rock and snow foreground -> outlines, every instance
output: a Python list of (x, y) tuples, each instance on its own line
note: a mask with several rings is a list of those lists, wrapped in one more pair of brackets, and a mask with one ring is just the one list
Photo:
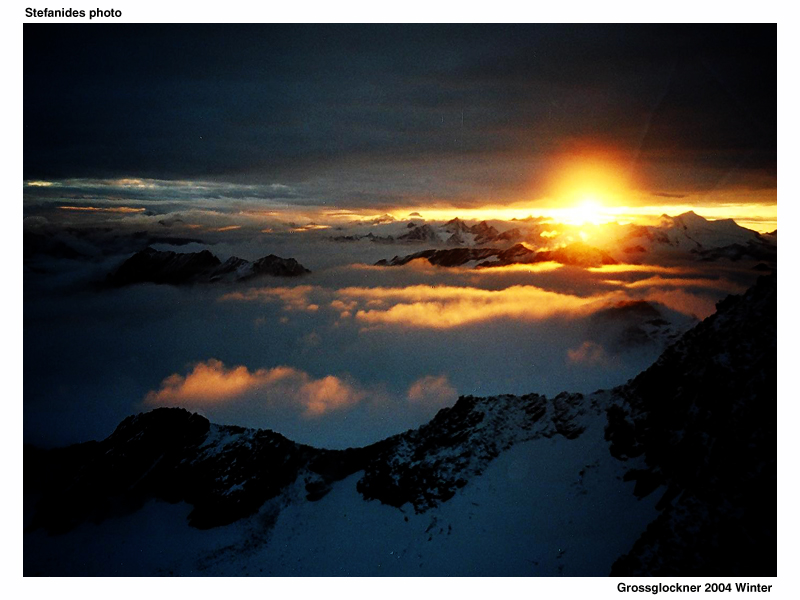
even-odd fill
[(274, 432), (211, 424), (204, 418), (179, 409), (160, 409), (125, 419), (108, 439), (55, 450), (25, 449), (26, 528), (23, 566), (26, 575), (595, 575), (680, 575), (767, 576), (776, 574), (776, 275), (761, 278), (746, 294), (721, 301), (717, 311), (671, 346), (653, 366), (623, 386), (589, 395), (464, 397), (425, 425), (364, 448), (333, 451), (299, 445)]

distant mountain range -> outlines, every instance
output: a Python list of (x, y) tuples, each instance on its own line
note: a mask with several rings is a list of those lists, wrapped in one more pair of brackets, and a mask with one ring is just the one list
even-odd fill
[[(591, 243), (574, 240), (572, 230), (557, 227), (547, 231), (537, 219), (501, 233), (485, 221), (471, 227), (457, 218), (442, 225), (409, 223), (409, 233), (395, 238), (369, 235), (361, 237), (383, 242), (426, 242), (446, 248), (434, 248), (378, 261), (378, 266), (400, 266), (417, 259), (424, 259), (433, 265), (446, 267), (463, 266), (480, 268), (551, 261), (573, 266), (594, 267), (610, 264), (647, 261), (649, 256), (683, 256), (706, 262), (724, 259), (735, 261), (746, 259), (775, 264), (777, 253), (777, 231), (762, 235), (738, 225), (731, 219), (710, 221), (690, 211), (676, 217), (663, 216), (657, 226), (607, 224), (601, 227), (602, 234), (588, 234)], [(356, 237), (350, 236), (349, 241), (356, 241)]]
[(113, 285), (120, 286), (146, 282), (177, 285), (198, 283), (239, 282), (263, 276), (294, 277), (306, 274), (311, 272), (292, 258), (282, 258), (271, 254), (252, 262), (234, 256), (223, 262), (207, 250), (194, 253), (178, 253), (170, 251), (158, 251), (149, 247), (127, 259), (116, 271), (109, 275), (108, 282)]
[(775, 260), (777, 253), (777, 231), (772, 234), (761, 234), (738, 225), (731, 219), (725, 219), (710, 221), (690, 211), (676, 217), (662, 216), (659, 225), (648, 227), (631, 225), (621, 229), (622, 234), (612, 242), (620, 245), (626, 254), (669, 250), (687, 251), (705, 260), (715, 260), (722, 257), (737, 260), (744, 257), (759, 260)]
[[(463, 397), (423, 426), (363, 448), (333, 451), (297, 444), (272, 431), (217, 425), (181, 409), (159, 409), (125, 419), (108, 439), (54, 450), (25, 449), (25, 495), (38, 500), (25, 529), (24, 575), (130, 574), (379, 575), (543, 575), (776, 576), (777, 275), (763, 277), (744, 295), (727, 297), (715, 313), (673, 343), (653, 366), (623, 386), (589, 395)], [(625, 310), (648, 311), (638, 304)]]
[[(501, 232), (486, 221), (482, 221), (474, 225), (469, 225), (457, 217), (443, 224), (410, 221), (401, 232), (395, 235), (377, 235), (370, 233), (363, 235), (353, 235), (335, 236), (331, 238), (335, 241), (351, 242), (363, 239), (375, 242), (389, 243), (398, 242), (425, 242), (450, 246), (467, 246), (472, 247), (490, 243), (512, 244), (525, 239), (525, 235), (518, 229), (514, 228)], [(392, 222), (392, 226), (398, 225)]]

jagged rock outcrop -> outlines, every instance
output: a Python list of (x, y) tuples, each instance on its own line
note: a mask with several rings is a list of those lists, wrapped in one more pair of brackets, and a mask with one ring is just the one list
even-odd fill
[(735, 262), (744, 259), (763, 261), (767, 261), (773, 263), (777, 262), (777, 247), (771, 243), (760, 240), (756, 241), (751, 241), (746, 244), (747, 245), (736, 243), (716, 248), (694, 251), (703, 261), (716, 261), (720, 259), (727, 259)]
[[(182, 409), (157, 409), (125, 419), (107, 439), (58, 450), (42, 451), (26, 449), (26, 489), (44, 494), (31, 528), (43, 527), (53, 532), (64, 532), (85, 520), (97, 521), (137, 509), (150, 497), (173, 502), (184, 501), (195, 507), (189, 517), (190, 524), (201, 529), (223, 525), (253, 514), (266, 501), (275, 497), (300, 477), (304, 477), (308, 500), (317, 500), (325, 496), (333, 482), (363, 469), (364, 475), (356, 487), (364, 497), (399, 507), (408, 502), (420, 513), (452, 497), (455, 491), (484, 470), (491, 460), (517, 442), (561, 434), (571, 440), (583, 430), (578, 418), (587, 412), (580, 395), (561, 394), (552, 400), (535, 394), (521, 397), (460, 398), (454, 407), (441, 410), (429, 424), (360, 449), (328, 450), (297, 444), (272, 431), (210, 424), (207, 419)], [(587, 404), (596, 415), (600, 413), (600, 405), (595, 400)]]
[(705, 320), (665, 351), (658, 361), (628, 384), (613, 391), (622, 400), (609, 408), (606, 434), (613, 456), (622, 459), (644, 455), (649, 468), (630, 475), (639, 481), (642, 495), (660, 485), (668, 487), (661, 516), (650, 526), (630, 552), (615, 564), (615, 575), (776, 575), (776, 509), (777, 333), (777, 276), (762, 277), (744, 296), (731, 296), (719, 303), (717, 313)]
[(455, 249), (431, 250), (427, 250), (408, 255), (403, 257), (397, 256), (390, 260), (381, 260), (376, 263), (377, 266), (401, 266), (418, 259), (424, 259), (434, 266), (451, 267), (462, 266), (472, 261), (483, 261), (492, 257), (498, 256), (502, 251), (498, 249), (488, 248), (453, 248)]
[(440, 240), (438, 233), (436, 231), (431, 225), (427, 224), (418, 225), (414, 223), (409, 223), (409, 232), (396, 238), (402, 241), (418, 241), (439, 242)]
[(585, 402), (582, 395), (563, 393), (551, 400), (541, 395), (504, 396), (485, 398), (463, 397), (451, 408), (442, 409), (430, 422), (417, 429), (388, 439), (372, 447), (363, 478), (357, 484), (358, 491), (367, 499), (375, 499), (398, 508), (409, 502), (417, 512), (423, 512), (449, 499), (472, 478), (480, 474), (493, 459), (516, 443), (557, 435), (572, 439), (583, 431), (581, 417), (589, 411), (599, 412), (598, 398)]
[(331, 482), (364, 467), (363, 450), (322, 450), (295, 443), (272, 431), (211, 424), (205, 418), (182, 409), (163, 408), (126, 418), (107, 439), (57, 450), (25, 452), (25, 489), (44, 494), (30, 527), (43, 527), (53, 532), (64, 532), (85, 520), (99, 521), (111, 516), (137, 510), (147, 499), (156, 498), (172, 502), (184, 501), (195, 507), (189, 517), (191, 525), (202, 528), (224, 525), (254, 513), (266, 501), (276, 496), (304, 472), (308, 478), (310, 499), (316, 499)]

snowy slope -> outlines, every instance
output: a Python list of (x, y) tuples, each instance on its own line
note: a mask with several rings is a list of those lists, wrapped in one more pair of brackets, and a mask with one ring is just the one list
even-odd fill
[(26, 518), (25, 575), (75, 574), (488, 575), (726, 574), (731, 575), (775, 575), (776, 429), (776, 276), (764, 277), (744, 295), (723, 300), (717, 313), (684, 335), (650, 368), (624, 386), (590, 395), (464, 397), (421, 427), (357, 450), (331, 451), (299, 445), (273, 432), (216, 425), (180, 409), (161, 409), (126, 419), (108, 439), (59, 450), (25, 450), (25, 493), (37, 506)]
[(257, 514), (227, 526), (201, 531), (187, 525), (188, 505), (152, 501), (136, 513), (95, 524), (83, 524), (68, 535), (49, 537), (42, 529), (29, 535), (25, 545), (27, 574), (141, 575), (146, 574), (216, 575), (599, 575), (609, 573), (613, 559), (627, 550), (657, 513), (654, 498), (639, 500), (632, 494), (633, 483), (621, 480), (626, 466), (608, 455), (601, 419), (596, 419), (583, 436), (571, 441), (559, 436), (520, 443), (503, 453), (449, 501), (418, 515), (409, 504), (399, 509), (374, 501), (366, 502), (356, 489), (361, 471), (334, 485), (332, 491), (318, 502), (302, 501), (305, 491), (300, 480), (280, 502), (267, 502)]

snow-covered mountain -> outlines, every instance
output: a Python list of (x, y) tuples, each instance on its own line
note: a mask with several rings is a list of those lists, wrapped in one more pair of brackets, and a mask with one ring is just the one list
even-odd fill
[(618, 227), (604, 242), (604, 247), (620, 259), (641, 257), (651, 254), (690, 254), (704, 261), (716, 260), (722, 258), (737, 260), (745, 258), (775, 262), (777, 252), (777, 236), (769, 234), (762, 235), (749, 229), (739, 226), (733, 219), (708, 220), (690, 211), (675, 217), (662, 215), (659, 224), (654, 226), (627, 225)]
[(426, 243), (438, 246), (478, 247), (483, 245), (490, 244), (506, 247), (527, 239), (532, 239), (538, 242), (539, 228), (536, 223), (528, 224), (525, 232), (516, 227), (506, 227), (502, 232), (485, 220), (471, 226), (457, 217), (447, 222), (442, 223), (413, 220), (405, 224), (394, 222), (384, 226), (382, 232), (377, 234), (372, 231), (366, 234), (341, 235), (331, 237), (333, 241), (350, 242), (364, 240), (381, 243)]
[(108, 280), (112, 285), (121, 286), (145, 282), (176, 285), (194, 283), (234, 282), (243, 281), (264, 275), (290, 277), (302, 275), (311, 272), (292, 258), (285, 259), (271, 254), (252, 262), (234, 256), (223, 262), (208, 250), (192, 253), (178, 253), (170, 251), (158, 251), (149, 247), (130, 257), (114, 272), (109, 275)]
[(211, 424), (204, 418), (179, 409), (159, 409), (125, 419), (108, 439), (55, 450), (25, 449), (25, 493), (32, 509), (26, 514), (25, 575), (89, 574), (418, 575), (605, 575), (609, 574), (763, 576), (776, 574), (776, 276), (763, 277), (746, 294), (720, 302), (718, 312), (684, 335), (650, 368), (623, 386), (589, 395), (463, 397), (425, 425), (364, 448), (333, 451), (299, 445), (274, 432)]
[(663, 232), (667, 239), (669, 244), (678, 247), (686, 246), (695, 249), (722, 247), (735, 243), (746, 244), (759, 239), (758, 233), (740, 226), (732, 219), (723, 219), (710, 221), (698, 215), (691, 210), (675, 217), (662, 215), (660, 225), (650, 229), (655, 232)]
[[(690, 211), (674, 217), (663, 215), (656, 225), (618, 224), (575, 226), (540, 219), (482, 222), (471, 225), (457, 217), (447, 222), (426, 222), (416, 219), (405, 224), (401, 222), (381, 223), (365, 234), (355, 233), (331, 237), (333, 241), (346, 242), (366, 241), (383, 244), (427, 246), (425, 250), (400, 254), (391, 259), (384, 259), (379, 264), (393, 266), (405, 264), (417, 258), (423, 258), (437, 266), (488, 266), (553, 260), (568, 265), (591, 267), (617, 263), (659, 263), (664, 261), (689, 259), (706, 262), (724, 259), (732, 261), (747, 260), (760, 261), (774, 266), (777, 255), (777, 232), (762, 234), (740, 226), (731, 219), (709, 220)], [(496, 258), (502, 253), (511, 253), (512, 259)]]

